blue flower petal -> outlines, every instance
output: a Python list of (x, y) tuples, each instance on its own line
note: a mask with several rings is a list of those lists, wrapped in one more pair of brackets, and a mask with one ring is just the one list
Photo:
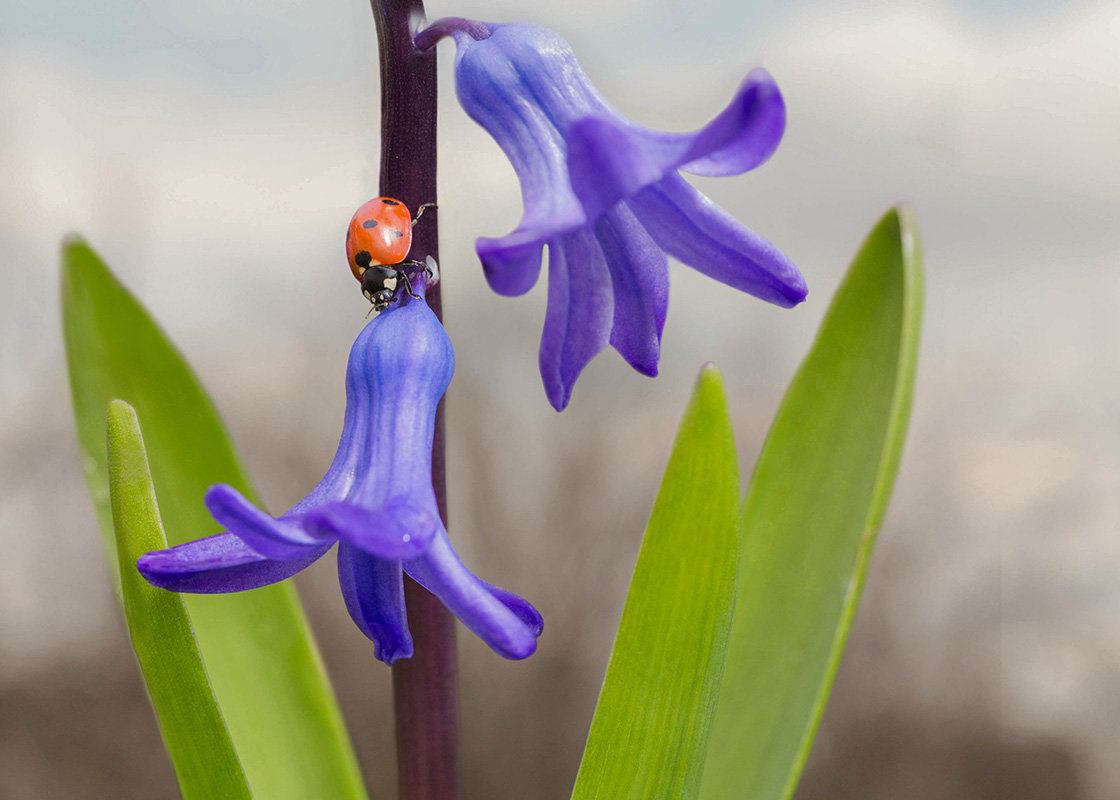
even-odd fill
[(410, 658), (413, 653), (413, 641), (408, 629), (403, 590), (403, 574), (400, 562), (377, 558), (345, 542), (340, 542), (338, 554), (338, 570), (340, 586), (348, 610), (355, 624), (375, 644), (375, 657), (389, 665), (402, 658)]
[(559, 412), (568, 404), (575, 381), (583, 369), (609, 342), (613, 315), (613, 294), (609, 269), (598, 241), (588, 231), (580, 230), (549, 241), (549, 278), (547, 308), (539, 355), (540, 369), (549, 401)]
[(214, 519), (243, 541), (256, 552), (268, 558), (282, 560), (296, 560), (306, 558), (311, 550), (333, 544), (337, 537), (317, 535), (313, 532), (305, 532), (298, 522), (288, 519), (276, 519), (256, 507), (234, 488), (224, 484), (216, 484), (207, 491), (204, 500)]
[(665, 323), (669, 293), (669, 274), (667, 257), (625, 204), (620, 204), (600, 218), (595, 227), (595, 233), (610, 269), (613, 290), (614, 306), (610, 343), (633, 368), (650, 377), (657, 375), (661, 336)]
[(564, 134), (571, 185), (589, 219), (594, 219), (619, 202), (681, 168), (700, 175), (721, 176), (738, 174), (757, 167), (770, 157), (780, 142), (785, 126), (785, 103), (768, 73), (757, 69), (748, 76), (731, 104), (708, 125), (696, 132), (686, 134), (658, 132), (636, 125), (616, 113), (586, 116), (573, 122)]
[(785, 129), (786, 113), (784, 101), (773, 78), (763, 68), (750, 72), (727, 108), (703, 128), (692, 134), (679, 135), (650, 131), (643, 135), (649, 141), (660, 139), (666, 145), (677, 135), (689, 146), (676, 163), (678, 167), (693, 174), (712, 177), (737, 175), (756, 168), (768, 160), (778, 147)]
[(439, 598), (450, 611), (496, 652), (509, 659), (523, 659), (535, 652), (537, 637), (541, 631), (540, 617), (525, 601), (513, 602), (514, 596), (504, 592), (497, 596), (490, 586), (473, 575), (463, 564), (451, 546), (445, 531), (440, 530), (425, 555), (418, 559), (403, 563), (407, 574)]
[[(603, 346), (605, 327), (610, 326), (609, 341), (636, 370), (648, 375), (656, 374), (667, 303), (666, 253), (727, 284), (782, 306), (793, 306), (805, 298), (805, 282), (782, 253), (720, 211), (678, 177), (678, 169), (706, 176), (736, 175), (759, 166), (773, 154), (785, 129), (786, 108), (774, 80), (763, 70), (754, 70), (742, 82), (728, 106), (705, 126), (691, 133), (664, 133), (635, 124), (611, 107), (592, 85), (569, 44), (553, 31), (529, 23), (493, 24), (450, 18), (433, 23), (422, 42), (425, 49), (447, 34), (456, 39), (456, 92), (466, 112), (491, 134), (510, 159), (522, 187), (525, 215), (516, 230), (504, 238), (478, 238), (476, 247), (490, 285), (499, 295), (525, 294), (539, 279), (543, 244), (549, 245), (549, 298), (539, 361), (549, 401), (559, 410), (567, 405), (576, 376)], [(605, 261), (614, 298), (611, 324), (603, 297), (588, 281), (601, 279)], [(599, 244), (595, 254), (580, 234), (591, 234)]]
[[(589, 219), (595, 219), (622, 199), (632, 195), (644, 187), (661, 179), (667, 170), (646, 152), (642, 142), (620, 121), (601, 116), (586, 116), (570, 125), (566, 138), (571, 185)], [(671, 170), (675, 167), (670, 164), (667, 169)]]
[(577, 97), (581, 92), (559, 84), (534, 86), (532, 71), (522, 69), (524, 59), (566, 58), (553, 49), (543, 56), (532, 43), (542, 36), (558, 39), (552, 32), (537, 26), (516, 24), (491, 26), (491, 36), (480, 41), (457, 36), (456, 93), (465, 111), (491, 134), (513, 164), (520, 182), (524, 209), (522, 221), (513, 233), (498, 239), (480, 239), (476, 245), (488, 280), (496, 293), (510, 296), (522, 294), (532, 287), (539, 274), (542, 243), (563, 232), (585, 225), (586, 219), (568, 181), (562, 138), (556, 121), (538, 101), (540, 92), (563, 95), (550, 98), (551, 108), (567, 109), (574, 102), (581, 108), (591, 109), (586, 100)]
[(300, 560), (280, 560), (270, 559), (256, 552), (237, 536), (227, 532), (166, 549), (145, 554), (137, 561), (137, 568), (150, 584), (173, 591), (197, 593), (222, 593), (243, 591), (275, 583), (290, 577), (310, 565), (329, 549), (330, 544), (310, 551)]
[[(352, 347), (347, 372), (347, 409), (354, 408), (344, 423), (344, 435), (353, 432), (347, 429), (362, 426), (379, 431), (402, 410), (414, 406), (434, 412), (435, 405), (446, 390), (454, 371), (454, 354), (450, 340), (438, 319), (421, 297), (413, 300), (380, 315), (365, 326)], [(370, 413), (383, 415), (378, 422), (367, 417)], [(371, 465), (365, 471), (380, 469)]]
[[(136, 567), (150, 583), (176, 591), (210, 593), (241, 591), (283, 580), (307, 566), (339, 540), (338, 578), (350, 614), (363, 633), (375, 643), (375, 655), (387, 664), (414, 654), (404, 605), (402, 560), (406, 560), (438, 595), (494, 648), (511, 659), (531, 654), (541, 627), (540, 615), (522, 599), (473, 578), (450, 549), (439, 515), (432, 483), (432, 448), (437, 407), (454, 373), (454, 352), (445, 330), (423, 299), (405, 298), (364, 327), (351, 349), (346, 378), (346, 414), (336, 456), (322, 481), (289, 512), (276, 520), (256, 507), (230, 486), (216, 485), (207, 493), (206, 502), (214, 517), (228, 526), (230, 532), (142, 556)], [(427, 554), (433, 541), (440, 546), (430, 562)]]
[(543, 618), (539, 611), (527, 601), (519, 596), (500, 588), (481, 579), (478, 579), (479, 583), (487, 589), (491, 594), (511, 611), (533, 632), (535, 636), (539, 637), (543, 630), (544, 624)]
[(476, 249), (489, 285), (497, 294), (505, 296), (519, 296), (529, 291), (535, 284), (540, 275), (544, 240), (537, 231), (519, 229), (507, 237), (496, 239), (481, 237), (476, 240)]
[(325, 538), (340, 539), (376, 557), (391, 560), (403, 560), (419, 557), (427, 547), (439, 526), (439, 521), (425, 505), (414, 503), (404, 497), (395, 497), (380, 507), (372, 509), (346, 502), (327, 503), (309, 512), (302, 520), (307, 529)]
[(646, 188), (628, 200), (627, 204), (660, 247), (671, 255), (700, 272), (730, 286), (782, 307), (791, 307), (805, 300), (807, 289), (804, 280), (794, 265), (772, 244), (746, 228), (675, 173)]
[(412, 503), (426, 507), (432, 517), (437, 516), (431, 484), (431, 452), (436, 408), (454, 373), (454, 355), (450, 340), (435, 315), (422, 300), (411, 299), (405, 304), (386, 312), (365, 327), (352, 348), (347, 375), (347, 409), (338, 455), (320, 487), (296, 508), (306, 513), (327, 502), (346, 501), (375, 511), (392, 497), (408, 497)]

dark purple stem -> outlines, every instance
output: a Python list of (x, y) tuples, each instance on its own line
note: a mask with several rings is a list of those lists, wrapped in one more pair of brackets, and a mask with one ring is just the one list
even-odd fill
[[(409, 625), (414, 641), (414, 656), (392, 666), (400, 800), (457, 800), (459, 793), (456, 656), (454, 619), (437, 598), (405, 576), (405, 595)], [(382, 107), (380, 193), (402, 200), (411, 210), (436, 201), (436, 112), (437, 84), (435, 51), (421, 52), (414, 47), (411, 23), (425, 18), (422, 0), (371, 0), (379, 43)], [(441, 400), (436, 417), (432, 464), (434, 489), (442, 519), (447, 522), (445, 463), (444, 407)], [(411, 257), (422, 262), (429, 255), (438, 260), (437, 209), (430, 209), (414, 230)], [(427, 305), (442, 319), (441, 283), (426, 290)]]

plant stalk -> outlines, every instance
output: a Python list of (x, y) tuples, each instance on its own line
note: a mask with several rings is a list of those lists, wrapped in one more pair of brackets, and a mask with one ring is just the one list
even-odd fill
[[(409, 626), (414, 642), (414, 657), (396, 662), (392, 667), (400, 800), (458, 800), (459, 791), (456, 653), (454, 618), (434, 596), (405, 575), (405, 596)], [(398, 198), (414, 211), (423, 203), (436, 203), (436, 146), (437, 82), (435, 49), (422, 53), (414, 48), (412, 21), (424, 20), (423, 0), (371, 0), (378, 35), (381, 84), (381, 142), (380, 195)], [(445, 462), (444, 401), (440, 402), (436, 415), (432, 465), (433, 485), (441, 517), (447, 523), (447, 504)], [(429, 255), (438, 260), (438, 209), (430, 209), (414, 230), (411, 258), (422, 262)], [(441, 282), (426, 291), (427, 304), (442, 321)]]

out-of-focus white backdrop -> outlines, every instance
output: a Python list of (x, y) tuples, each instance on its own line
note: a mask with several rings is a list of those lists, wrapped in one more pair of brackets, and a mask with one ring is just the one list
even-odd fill
[[(724, 368), (746, 476), (779, 397), (852, 253), (883, 210), (902, 199), (916, 207), (925, 243), (929, 302), (911, 439), (849, 653), (809, 773), (806, 796), (1107, 798), (1120, 795), (1115, 743), (1120, 732), (1120, 314), (1120, 158), (1120, 2), (710, 0), (540, 3), (512, 0), (431, 1), (428, 14), (541, 22), (569, 37), (605, 96), (636, 121), (668, 130), (698, 127), (722, 107), (746, 71), (761, 64), (774, 74), (790, 107), (787, 137), (773, 160), (753, 174), (698, 182), (702, 189), (789, 254), (809, 279), (809, 302), (792, 311), (776, 310), (675, 266), (660, 378), (643, 379), (608, 352), (587, 370), (562, 416), (548, 408), (535, 366), (544, 288), (516, 300), (489, 294), (471, 247), (475, 236), (507, 233), (520, 216), (516, 179), (495, 144), (453, 102), (450, 43), (441, 47), (440, 211), (446, 315), (459, 363), (450, 396), (452, 534), (477, 571), (538, 603), (549, 620), (539, 654), (525, 664), (505, 664), (463, 635), (467, 782), (476, 797), (562, 797), (571, 783), (644, 521), (695, 371), (707, 359)], [(343, 260), (343, 232), (353, 210), (376, 192), (379, 110), (373, 18), (364, 2), (0, 2), (0, 676), (0, 795), (14, 797), (120, 796), (164, 796), (170, 785), (128, 656), (73, 442), (57, 308), (59, 239), (72, 230), (85, 235), (186, 351), (223, 412), (264, 497), (277, 509), (299, 498), (330, 462), (341, 418), (344, 359), (367, 309)], [(301, 580), (370, 774), (390, 769), (387, 677), (343, 612), (328, 559)], [(130, 768), (102, 723), (75, 730), (73, 715), (131, 730), (155, 762)]]

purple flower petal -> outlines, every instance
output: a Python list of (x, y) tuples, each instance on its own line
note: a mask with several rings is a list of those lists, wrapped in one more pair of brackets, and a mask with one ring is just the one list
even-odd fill
[(420, 300), (413, 300), (381, 315), (363, 329), (351, 350), (346, 383), (347, 396), (346, 415), (337, 455), (322, 483), (292, 511), (306, 514), (326, 503), (342, 500), (374, 511), (392, 496), (406, 496), (418, 504), (425, 504), (435, 517), (435, 501), (431, 486), (431, 453), (436, 408), (454, 373), (454, 355), (449, 338), (432, 311)]
[(294, 575), (318, 559), (329, 549), (330, 544), (311, 550), (300, 560), (278, 560), (266, 558), (251, 548), (237, 536), (227, 532), (140, 556), (136, 567), (150, 584), (173, 591), (196, 593), (220, 593), (244, 591), (278, 582)]
[(407, 574), (435, 595), (471, 630), (499, 654), (509, 659), (524, 659), (535, 651), (537, 637), (540, 631), (539, 615), (528, 613), (526, 602), (514, 603), (504, 591), (501, 598), (491, 591), (490, 586), (473, 575), (463, 564), (451, 546), (445, 532), (441, 529), (423, 557), (403, 564)]
[[(478, 580), (466, 570), (451, 549), (439, 516), (432, 484), (431, 460), (436, 410), (454, 371), (454, 355), (448, 335), (423, 299), (403, 298), (398, 306), (383, 313), (362, 330), (351, 349), (346, 378), (347, 406), (338, 451), (324, 479), (287, 514), (276, 520), (253, 505), (231, 486), (215, 485), (205, 498), (213, 515), (231, 529), (219, 535), (142, 556), (136, 567), (151, 584), (177, 591), (212, 593), (243, 591), (286, 579), (316, 560), (339, 539), (338, 568), (340, 585), (349, 613), (362, 632), (375, 643), (375, 656), (388, 664), (414, 654), (404, 602), (402, 561), (406, 561), (436, 594), (495, 649), (509, 658), (524, 658), (532, 652), (541, 627), (540, 615), (523, 599)], [(432, 560), (427, 556), (433, 541), (440, 546)]]
[(596, 219), (620, 200), (632, 195), (644, 187), (661, 179), (667, 171), (675, 169), (671, 159), (665, 159), (666, 165), (648, 155), (641, 140), (635, 137), (623, 123), (606, 117), (589, 116), (578, 120), (571, 125), (566, 136), (571, 185), (589, 219)]
[(625, 204), (620, 204), (600, 218), (595, 227), (595, 233), (610, 269), (613, 290), (614, 308), (610, 343), (632, 367), (644, 375), (653, 376), (657, 375), (661, 336), (666, 318), (669, 293), (669, 275), (667, 258)]
[(684, 263), (721, 282), (782, 307), (791, 307), (803, 301), (808, 292), (804, 280), (794, 265), (772, 244), (749, 230), (677, 175), (672, 175), (642, 190), (626, 203), (661, 248)]
[(419, 557), (429, 544), (440, 524), (428, 509), (403, 497), (396, 497), (374, 510), (346, 502), (334, 502), (325, 504), (308, 513), (303, 520), (308, 530), (326, 538), (341, 539), (375, 557), (391, 560), (404, 560)]
[(547, 309), (539, 356), (539, 364), (549, 401), (559, 412), (568, 404), (574, 384), (583, 368), (608, 344), (613, 316), (613, 302), (610, 273), (599, 243), (589, 232), (580, 230), (549, 242), (549, 279)]
[[(475, 245), (492, 289), (509, 297), (527, 292), (539, 278), (542, 245), (549, 245), (549, 298), (539, 360), (547, 394), (555, 409), (565, 408), (579, 372), (602, 347), (607, 318), (604, 299), (589, 281), (602, 279), (601, 263), (606, 263), (614, 299), (609, 341), (637, 371), (656, 375), (667, 302), (666, 253), (729, 285), (788, 308), (802, 301), (806, 293), (804, 281), (789, 261), (769, 243), (739, 225), (679, 179), (678, 169), (706, 176), (730, 176), (756, 168), (773, 154), (785, 130), (785, 102), (769, 73), (756, 69), (745, 78), (727, 107), (704, 127), (689, 133), (662, 133), (633, 123), (608, 104), (592, 85), (569, 44), (553, 31), (529, 23), (494, 24), (451, 18), (435, 22), (421, 38), (428, 48), (442, 35), (456, 40), (456, 91), (462, 107), (491, 134), (510, 159), (521, 185), (525, 214), (516, 230), (504, 238), (479, 238)], [(598, 255), (581, 243), (581, 232), (598, 239)]]
[(785, 123), (784, 101), (768, 73), (758, 69), (748, 76), (731, 104), (707, 126), (691, 134), (662, 133), (637, 126), (617, 114), (588, 116), (574, 121), (565, 133), (571, 184), (589, 219), (595, 219), (617, 203), (681, 168), (701, 175), (718, 176), (738, 174), (757, 167), (770, 157), (780, 142)]
[(691, 136), (692, 142), (679, 167), (687, 172), (710, 177), (737, 175), (753, 169), (764, 163), (777, 149), (785, 129), (786, 113), (784, 101), (773, 78), (764, 69), (757, 69), (748, 74), (729, 106), (707, 125)]
[(304, 531), (298, 523), (289, 519), (276, 519), (257, 508), (232, 486), (217, 483), (207, 491), (204, 500), (214, 519), (258, 553), (268, 558), (282, 560), (296, 560), (305, 558), (310, 551), (333, 543), (337, 537), (315, 535)]
[(481, 579), (478, 579), (480, 584), (486, 588), (490, 593), (511, 611), (538, 637), (543, 630), (544, 624), (543, 618), (539, 611), (527, 601), (519, 596), (500, 588)]
[[(456, 64), (456, 93), (465, 111), (491, 134), (515, 167), (520, 183), (524, 208), (523, 219), (514, 232), (500, 239), (480, 239), (476, 245), (492, 288), (501, 295), (520, 295), (532, 287), (539, 274), (542, 243), (566, 231), (581, 227), (587, 221), (568, 181), (562, 138), (555, 118), (530, 95), (543, 89), (532, 85), (534, 74), (521, 68), (520, 61), (528, 59), (576, 60), (568, 47), (566, 55), (554, 49), (543, 52), (525, 39), (559, 39), (550, 31), (535, 25), (491, 25), (491, 36), (478, 42), (468, 37), (458, 37)], [(581, 87), (552, 84), (543, 88), (553, 107), (565, 109), (572, 103), (590, 110)]]
[(519, 230), (502, 239), (480, 238), (476, 239), (476, 249), (489, 285), (497, 294), (505, 296), (519, 296), (529, 291), (535, 284), (540, 274), (543, 252), (543, 239), (538, 238), (536, 231)]
[(413, 642), (408, 629), (403, 590), (403, 574), (400, 562), (377, 558), (345, 542), (340, 542), (338, 556), (338, 570), (340, 586), (348, 610), (354, 622), (375, 645), (375, 657), (387, 664), (413, 656)]

